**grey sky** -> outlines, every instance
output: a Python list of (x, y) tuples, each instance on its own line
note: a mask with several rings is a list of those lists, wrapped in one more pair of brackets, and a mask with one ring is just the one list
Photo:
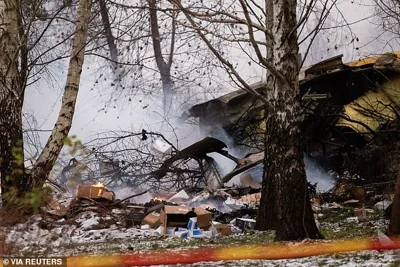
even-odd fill
[[(96, 70), (88, 67), (95, 66), (95, 58), (87, 58), (86, 60), (72, 128), (70, 134), (77, 135), (79, 139), (85, 141), (97, 132), (110, 130), (151, 128), (155, 129), (162, 123), (161, 110), (161, 100), (133, 98), (130, 103), (126, 98), (107, 105), (106, 114), (104, 109), (106, 99), (110, 99), (106, 92), (111, 90), (109, 84), (103, 84), (93, 88)], [(24, 110), (34, 114), (41, 129), (52, 129), (58, 114), (66, 73), (67, 62), (59, 62), (60, 69), (54, 71), (53, 81), (49, 84), (44, 78), (35, 85), (31, 86), (26, 94)], [(377, 36), (376, 26), (371, 24), (366, 20), (351, 26), (352, 31), (359, 37), (362, 48), (357, 51), (351, 46), (343, 47), (338, 43), (338, 49), (326, 52), (326, 47), (319, 47), (318, 51), (313, 52), (324, 58), (344, 53), (346, 61), (351, 61), (372, 53), (382, 53), (379, 49), (383, 47), (382, 41), (369, 42)], [(356, 0), (358, 1), (342, 1), (339, 6), (344, 16), (349, 23), (360, 20), (371, 15), (373, 11), (370, 1)], [(262, 79), (262, 71), (255, 72), (249, 69), (246, 73), (253, 76), (253, 80)], [(43, 145), (47, 139), (49, 133), (41, 133), (41, 138)], [(340, 39), (336, 38), (332, 41), (332, 46)], [(384, 51), (390, 51), (392, 47), (386, 46)], [(191, 132), (191, 137), (196, 138), (196, 134)], [(394, 42), (392, 48), (396, 50)], [(364, 48), (361, 44), (367, 44)], [(159, 79), (158, 75), (153, 79)]]

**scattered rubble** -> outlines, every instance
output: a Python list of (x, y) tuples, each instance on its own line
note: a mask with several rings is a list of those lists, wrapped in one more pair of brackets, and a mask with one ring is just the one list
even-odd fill
[[(27, 253), (34, 244), (44, 252), (49, 250), (48, 246), (55, 248), (89, 243), (116, 242), (120, 240), (135, 239), (151, 241), (158, 240), (167, 244), (173, 240), (180, 240), (182, 246), (188, 246), (187, 240), (193, 242), (200, 239), (211, 244), (225, 237), (234, 239), (238, 235), (245, 235), (257, 233), (254, 229), (260, 197), (259, 189), (250, 188), (223, 188), (212, 191), (205, 190), (198, 193), (182, 190), (178, 192), (152, 193), (153, 198), (145, 204), (130, 203), (130, 201), (121, 201), (103, 185), (103, 192), (108, 192), (113, 196), (112, 200), (100, 196), (96, 186), (83, 197), (79, 189), (79, 196), (69, 201), (62, 201), (62, 199), (52, 200), (46, 207), (42, 208), (42, 214), (33, 217), (25, 224), (20, 224), (10, 228), (7, 238), (8, 243), (13, 241), (24, 247), (19, 253)], [(325, 202), (318, 192), (312, 202), (317, 224), (323, 232), (332, 231), (333, 235), (345, 231), (350, 227), (359, 228), (370, 227), (371, 220), (378, 215), (370, 204), (367, 209), (362, 201), (355, 199), (349, 199), (339, 202)], [(336, 213), (344, 216), (341, 223), (328, 224), (329, 218)], [(382, 226), (388, 222), (383, 220), (376, 229), (384, 231)], [(79, 187), (86, 190), (92, 186)], [(386, 206), (390, 202), (384, 202)]]
[[(184, 238), (209, 238), (220, 234), (224, 235), (253, 230), (256, 222), (257, 209), (260, 203), (261, 195), (259, 187), (250, 176), (243, 176), (242, 185), (248, 185), (244, 187), (221, 188), (210, 191), (204, 190), (198, 193), (187, 193), (184, 189), (176, 193), (172, 192), (160, 193), (145, 204), (133, 204), (119, 200), (115, 200), (115, 192), (109, 191), (103, 184), (87, 185), (78, 185), (77, 197), (66, 206), (54, 200), (41, 210), (50, 216), (66, 219), (66, 223), (73, 221), (82, 229), (96, 229), (115, 227), (134, 228), (141, 231), (148, 231), (157, 235)], [(348, 222), (356, 223), (367, 219), (367, 214), (374, 211), (365, 207), (365, 190), (360, 186), (355, 186), (351, 184), (339, 184), (326, 193), (313, 193), (314, 197), (311, 201), (316, 220), (323, 218), (324, 212), (328, 210), (334, 211), (349, 208), (353, 211), (347, 219)], [(392, 202), (385, 200), (375, 203), (373, 209), (379, 211), (385, 210)], [(90, 212), (95, 213), (90, 220), (77, 219), (80, 215)], [(338, 201), (329, 201), (333, 199)]]

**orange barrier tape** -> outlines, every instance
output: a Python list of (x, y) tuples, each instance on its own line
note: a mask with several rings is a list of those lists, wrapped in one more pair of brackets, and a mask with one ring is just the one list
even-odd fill
[[(67, 267), (117, 267), (180, 264), (189, 264), (204, 261), (225, 261), (230, 260), (261, 259), (270, 260), (296, 258), (313, 256), (343, 252), (366, 250), (383, 250), (400, 249), (400, 237), (389, 242), (380, 242), (376, 239), (364, 239), (340, 241), (315, 241), (307, 243), (277, 243), (265, 245), (229, 247), (230, 248), (221, 247), (189, 249), (179, 250), (164, 250), (140, 252), (132, 254), (101, 256), (75, 256), (67, 258)], [(2, 261), (0, 261), (0, 267), (3, 267)]]

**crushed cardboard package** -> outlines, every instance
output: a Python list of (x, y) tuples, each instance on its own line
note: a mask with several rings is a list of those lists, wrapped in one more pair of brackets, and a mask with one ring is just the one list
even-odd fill
[(141, 223), (141, 225), (148, 225), (152, 228), (157, 228), (160, 226), (161, 222), (161, 211), (164, 207), (165, 206), (162, 202), (161, 204), (156, 205), (148, 209), (147, 210), (146, 215), (143, 219)]
[[(212, 213), (198, 207), (197, 208), (193, 208), (185, 206), (165, 206), (161, 211), (160, 221), (163, 227), (163, 234), (167, 233), (170, 227), (188, 227), (189, 223), (195, 221), (198, 227), (203, 229), (211, 226), (212, 217)], [(196, 218), (195, 220), (191, 220), (191, 218)], [(195, 229), (193, 225), (192, 229)]]
[(198, 207), (194, 210), (197, 215), (197, 223), (199, 228), (205, 228), (210, 226), (212, 221), (212, 213), (202, 208)]
[(154, 211), (145, 216), (145, 217), (142, 221), (141, 225), (148, 225), (152, 228), (158, 228), (160, 226), (161, 222), (160, 217), (160, 213), (158, 211)]
[(104, 199), (112, 201), (115, 199), (115, 194), (102, 185), (81, 185), (78, 185), (78, 188), (77, 197), (80, 198), (103, 199)]
[(202, 208), (198, 207), (194, 208), (186, 206), (179, 206), (159, 205), (149, 209), (145, 217), (141, 223), (142, 227), (147, 227), (156, 228), (155, 232), (159, 233), (161, 235), (168, 235), (183, 238), (198, 238), (211, 237), (219, 234), (222, 235), (228, 235), (232, 233), (230, 225), (222, 224), (212, 221), (212, 213)]
[(209, 229), (208, 230), (213, 232), (214, 235), (220, 233), (218, 234), (225, 235), (230, 235), (232, 232), (231, 228), (228, 224), (224, 224), (213, 222)]

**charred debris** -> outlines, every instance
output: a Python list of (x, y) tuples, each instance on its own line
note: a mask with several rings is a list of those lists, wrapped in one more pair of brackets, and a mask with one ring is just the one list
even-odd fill
[[(263, 135), (266, 131), (263, 121), (264, 111), (262, 103), (242, 89), (218, 98), (193, 106), (181, 117), (185, 121), (191, 120), (198, 123), (201, 131), (207, 137), (180, 150), (158, 133), (145, 132), (146, 137), (143, 141), (143, 133), (101, 137), (95, 148), (88, 154), (99, 163), (99, 178), (86, 168), (87, 176), (70, 174), (64, 187), (74, 188), (72, 193), (76, 198), (67, 204), (53, 200), (41, 210), (50, 216), (70, 218), (88, 210), (110, 215), (114, 210), (122, 210), (112, 222), (118, 222), (125, 227), (134, 227), (180, 238), (201, 238), (253, 229), (260, 199), (261, 173), (263, 158)], [(301, 71), (300, 87), (305, 118), (302, 126), (304, 150), (307, 156), (318, 163), (336, 179), (336, 185), (326, 192), (318, 192), (314, 184), (308, 183), (313, 210), (316, 214), (324, 209), (339, 209), (347, 206), (352, 208), (356, 218), (365, 219), (367, 207), (374, 207), (377, 211), (386, 210), (390, 202), (399, 167), (400, 151), (399, 127), (400, 83), (400, 52), (367, 58), (344, 64), (341, 55), (321, 62)], [(221, 128), (232, 138), (234, 147), (246, 152), (243, 157), (238, 157), (229, 152), (228, 145), (219, 139)], [(233, 162), (235, 167), (222, 174), (220, 167), (210, 153), (216, 153)], [(129, 196), (121, 197), (117, 184), (136, 189)], [(253, 86), (258, 92), (264, 89), (264, 83), (260, 83)], [(226, 185), (234, 177), (238, 177), (236, 185)], [(66, 184), (74, 179), (76, 184)], [(136, 144), (132, 140), (140, 140)]]
[[(398, 163), (399, 159), (400, 69), (399, 52), (395, 52), (366, 58), (344, 64), (341, 55), (328, 59), (301, 70), (300, 75), (300, 87), (305, 118), (302, 126), (304, 150), (306, 155), (320, 165), (327, 171), (333, 172), (339, 183), (352, 181), (358, 185), (372, 185), (381, 192), (393, 188), (399, 169)], [(262, 103), (250, 94), (243, 90), (239, 90), (215, 99), (193, 106), (182, 116), (183, 120), (196, 121), (204, 135), (211, 136), (218, 136), (218, 132), (221, 128), (232, 138), (235, 145), (255, 153), (263, 151), (263, 135), (265, 131), (264, 119), (264, 111)], [(253, 85), (255, 90), (260, 91), (264, 90), (264, 82)]]

